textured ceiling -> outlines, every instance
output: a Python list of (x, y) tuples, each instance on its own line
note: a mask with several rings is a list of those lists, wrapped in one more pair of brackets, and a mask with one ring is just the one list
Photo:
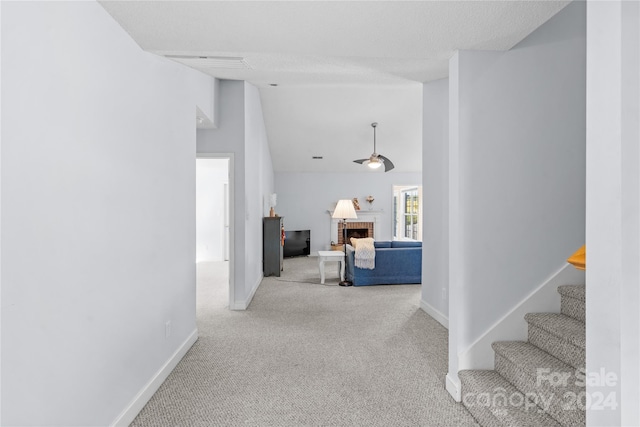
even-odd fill
[[(272, 147), (272, 160), (276, 171), (320, 172), (324, 171), (371, 172), (369, 168), (352, 161), (369, 157), (373, 151), (373, 130), (371, 123), (378, 122), (376, 142), (377, 152), (389, 158), (395, 165), (394, 171), (421, 171), (422, 111), (422, 89), (420, 84), (399, 86), (322, 86), (266, 88), (262, 90), (262, 104), (270, 143)], [(313, 160), (312, 156), (322, 156), (323, 160)]]
[[(379, 122), (378, 135), (379, 151), (395, 162), (397, 171), (421, 171), (421, 83), (448, 76), (448, 59), (458, 49), (508, 50), (565, 6), (565, 1), (194, 1), (102, 1), (102, 5), (145, 50), (161, 55), (231, 57), (229, 61), (217, 59), (176, 59), (218, 78), (247, 80), (260, 88), (269, 140), (276, 171), (367, 171), (364, 167), (345, 160), (367, 157), (372, 150), (371, 122)], [(325, 155), (325, 161), (308, 162), (312, 154)]]

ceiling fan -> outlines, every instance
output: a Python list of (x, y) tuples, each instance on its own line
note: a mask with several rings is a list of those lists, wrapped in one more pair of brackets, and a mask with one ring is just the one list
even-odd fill
[(373, 169), (377, 169), (383, 165), (384, 165), (385, 169), (385, 173), (393, 169), (394, 165), (389, 159), (384, 156), (380, 154), (376, 153), (376, 131), (377, 123), (375, 122), (371, 124), (374, 131), (374, 151), (369, 158), (364, 159), (354, 160), (355, 163), (364, 164)]

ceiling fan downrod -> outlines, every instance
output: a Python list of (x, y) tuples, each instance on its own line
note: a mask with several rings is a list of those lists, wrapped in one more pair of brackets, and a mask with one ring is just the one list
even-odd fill
[(376, 128), (378, 124), (379, 123), (375, 122), (370, 125), (373, 127), (374, 133), (374, 154), (376, 154), (377, 153), (376, 148)]

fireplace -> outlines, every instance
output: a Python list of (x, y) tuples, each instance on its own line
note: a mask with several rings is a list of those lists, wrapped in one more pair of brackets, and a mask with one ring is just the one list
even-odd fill
[[(352, 237), (357, 238), (374, 237), (374, 222), (346, 222), (347, 236), (347, 243), (350, 243), (350, 238)], [(339, 245), (344, 244), (343, 235), (343, 223), (338, 223), (338, 239), (337, 241)]]
[[(376, 239), (380, 239), (385, 237), (383, 232), (379, 230), (383, 212), (384, 211), (360, 210), (356, 211), (358, 218), (354, 219), (348, 219), (346, 225), (348, 233), (352, 230), (357, 230), (361, 237), (366, 234), (366, 237), (370, 237)], [(343, 220), (338, 218), (333, 218), (333, 210), (328, 210), (327, 212), (330, 217), (330, 241), (334, 244), (343, 245), (343, 236), (342, 232), (343, 228)]]
[(364, 238), (369, 237), (368, 228), (364, 228), (360, 229), (347, 229), (347, 241), (351, 241), (349, 240), (351, 237), (356, 238)]

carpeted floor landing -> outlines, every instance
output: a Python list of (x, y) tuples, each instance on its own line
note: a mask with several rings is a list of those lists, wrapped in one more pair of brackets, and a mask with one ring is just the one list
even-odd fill
[(207, 288), (210, 284), (198, 284), (198, 317), (199, 339), (134, 421), (131, 426), (476, 426), (475, 421), (463, 406), (454, 402), (443, 387), (447, 366), (447, 330), (419, 309), (420, 285), (396, 285), (341, 288), (337, 286), (338, 278), (333, 265), (328, 265), (326, 284), (320, 285), (317, 258), (285, 259), (285, 270), (280, 278), (270, 277), (263, 280), (248, 310), (232, 312), (219, 301), (206, 301), (224, 294)]

